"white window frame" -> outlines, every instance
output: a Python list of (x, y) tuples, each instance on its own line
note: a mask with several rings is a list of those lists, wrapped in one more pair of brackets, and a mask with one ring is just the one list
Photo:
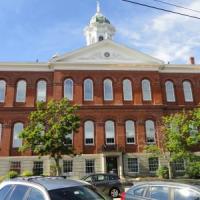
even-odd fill
[[(156, 142), (156, 137), (155, 139), (156, 131), (155, 122), (152, 120), (146, 120), (145, 122), (145, 126), (146, 140), (147, 144), (155, 144)], [(155, 140), (152, 142), (148, 142), (148, 138), (152, 138)], [(153, 137), (151, 137), (151, 135), (153, 132)], [(153, 127), (150, 126), (153, 125)], [(152, 129), (154, 130), (149, 130)]]
[[(94, 130), (95, 132), (94, 128), (95, 130), (94, 123), (94, 122), (90, 120), (88, 120), (84, 122), (84, 132), (85, 138), (84, 136), (85, 140), (84, 138), (85, 144), (86, 145), (94, 145)], [(91, 143), (87, 143), (86, 140), (88, 139), (92, 139), (93, 142)], [(85, 129), (90, 128), (91, 129), (90, 132), (86, 132), (88, 131)], [(87, 127), (87, 126), (91, 126), (92, 127)]]
[[(72, 79), (68, 78), (64, 80), (64, 97), (68, 99), (70, 101), (72, 101), (74, 97), (73, 91), (74, 89), (74, 83)], [(68, 92), (71, 94), (66, 93)], [(68, 85), (69, 84), (71, 85)]]
[(123, 95), (124, 101), (132, 101), (133, 99), (132, 84), (132, 82), (128, 79), (124, 79), (123, 82)]
[(113, 99), (113, 81), (110, 79), (105, 79), (103, 83), (104, 87), (104, 100), (107, 101), (112, 101)]
[(184, 98), (185, 102), (193, 102), (193, 96), (192, 85), (190, 81), (183, 81), (183, 88)]
[(74, 137), (73, 133), (74, 132), (71, 133), (66, 135), (65, 139), (66, 137), (66, 141), (68, 138), (71, 139), (71, 144), (70, 144), (66, 142), (66, 145), (71, 146), (73, 146), (73, 135)]
[[(22, 146), (22, 139), (19, 138), (19, 133), (23, 130), (24, 126), (24, 124), (20, 122), (18, 122), (14, 124), (13, 129), (13, 138), (12, 147), (14, 148), (18, 148)], [(22, 126), (18, 128), (20, 130), (16, 130), (17, 126)]]
[[(38, 81), (37, 84), (37, 101), (42, 102), (46, 102), (47, 98), (47, 81), (43, 79), (42, 79)], [(42, 95), (40, 95), (41, 92)], [(42, 85), (42, 89), (41, 87)]]
[(142, 82), (142, 91), (143, 101), (152, 101), (152, 95), (151, 84), (149, 80), (147, 79), (143, 79)]
[[(0, 103), (4, 103), (5, 102), (6, 90), (6, 81), (4, 80), (0, 80), (0, 93), (3, 93), (1, 94), (0, 95)], [(2, 96), (2, 100), (1, 98)]]
[(63, 173), (69, 175), (70, 176), (73, 172), (73, 160), (63, 160)]
[(24, 80), (20, 80), (17, 82), (16, 95), (16, 102), (23, 103), (27, 102), (26, 101), (27, 84), (28, 83)]
[[(88, 78), (89, 79), (85, 79), (84, 82), (84, 100), (87, 101), (93, 101), (93, 97), (94, 99), (93, 94), (93, 87), (94, 83), (93, 85), (93, 80)], [(88, 92), (90, 93), (89, 97), (90, 96), (88, 99), (87, 95), (87, 91)]]
[[(126, 144), (135, 144), (136, 143), (135, 138), (135, 122), (132, 120), (127, 120), (125, 121), (125, 125), (126, 139)], [(132, 129), (132, 131), (131, 132), (127, 130), (129, 128), (131, 128), (127, 126), (131, 126), (127, 124), (130, 123), (131, 123)], [(134, 138), (134, 142), (128, 142), (128, 138)], [(129, 136), (132, 135), (132, 137)]]
[(167, 81), (165, 82), (165, 86), (166, 98), (167, 102), (175, 102), (176, 100), (175, 96), (174, 83), (171, 81)]
[[(86, 159), (85, 162), (85, 173), (87, 174), (91, 174), (95, 173), (95, 159)], [(87, 167), (89, 167), (93, 169), (91, 172), (87, 172)], [(92, 164), (93, 165), (87, 166), (87, 163), (88, 165), (90, 161)]]
[[(110, 120), (107, 120), (105, 123), (105, 134), (106, 144), (109, 145), (114, 145), (115, 143), (115, 125), (114, 121)], [(109, 139), (113, 139), (113, 142), (108, 142)], [(111, 130), (108, 130), (109, 129)]]
[[(129, 157), (127, 160), (127, 167), (128, 173), (139, 173), (140, 169), (139, 171), (139, 159), (135, 157)], [(128, 170), (131, 169), (129, 167), (129, 163), (130, 159), (137, 159), (137, 171), (132, 171)]]
[[(159, 167), (159, 158), (157, 157), (151, 157), (149, 158), (148, 159), (148, 164), (149, 172), (151, 173), (155, 173)], [(156, 170), (150, 170), (152, 169), (150, 168), (155, 166), (155, 163), (151, 163), (150, 164), (150, 160), (151, 160), (155, 161), (152, 159), (157, 159), (158, 163), (158, 166)], [(149, 165), (151, 164), (151, 166)]]

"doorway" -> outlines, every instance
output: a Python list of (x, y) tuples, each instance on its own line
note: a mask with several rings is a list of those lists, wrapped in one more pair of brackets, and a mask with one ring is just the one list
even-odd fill
[(118, 166), (117, 157), (116, 156), (114, 157), (106, 157), (106, 167), (107, 173), (113, 173), (118, 174)]

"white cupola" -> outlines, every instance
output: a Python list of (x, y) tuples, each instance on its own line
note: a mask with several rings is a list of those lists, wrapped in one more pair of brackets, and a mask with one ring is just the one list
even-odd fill
[(98, 1), (97, 4), (97, 9), (96, 13), (91, 19), (89, 25), (85, 27), (84, 32), (86, 39), (87, 46), (103, 40), (106, 39), (110, 39), (111, 41), (116, 31), (114, 27), (115, 26), (112, 26), (109, 20), (104, 16), (102, 14), (100, 11), (100, 6)]

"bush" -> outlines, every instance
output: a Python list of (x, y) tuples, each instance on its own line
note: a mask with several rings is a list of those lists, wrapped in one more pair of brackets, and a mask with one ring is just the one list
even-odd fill
[(186, 168), (186, 174), (191, 178), (200, 178), (200, 162), (192, 162), (188, 163), (188, 164)]
[(33, 173), (31, 171), (25, 170), (22, 174), (22, 176), (26, 177), (33, 176)]
[(168, 179), (169, 177), (169, 172), (168, 167), (164, 166), (160, 166), (156, 172), (156, 175), (160, 178)]
[(6, 174), (6, 178), (11, 179), (18, 177), (18, 173), (15, 171), (10, 171)]

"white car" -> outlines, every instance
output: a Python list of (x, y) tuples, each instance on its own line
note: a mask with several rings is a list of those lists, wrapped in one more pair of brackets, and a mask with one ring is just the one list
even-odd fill
[(34, 177), (30, 178), (19, 178), (7, 181), (2, 182), (0, 185), (0, 200), (106, 200), (98, 193), (97, 193), (91, 185), (83, 181), (78, 181), (65, 179), (60, 177)]

